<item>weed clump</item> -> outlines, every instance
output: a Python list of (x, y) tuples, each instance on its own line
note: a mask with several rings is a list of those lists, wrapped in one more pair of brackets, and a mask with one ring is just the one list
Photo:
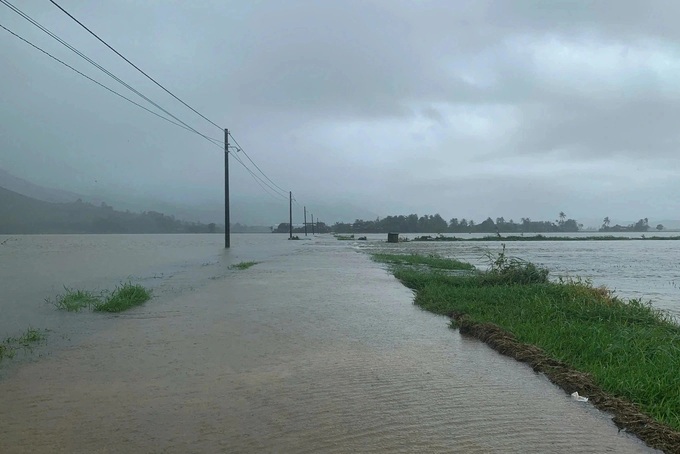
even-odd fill
[(490, 253), (486, 254), (490, 264), (489, 272), (478, 275), (478, 280), (481, 285), (516, 285), (543, 284), (548, 282), (549, 269), (538, 267), (532, 263), (519, 258), (507, 256), (505, 252), (505, 244), (502, 244), (502, 251), (495, 257)]
[(137, 284), (125, 283), (118, 287), (101, 301), (97, 302), (93, 305), (93, 310), (97, 312), (110, 312), (114, 313), (124, 311), (128, 309), (142, 304), (151, 298), (151, 292), (142, 286)]
[(47, 301), (53, 304), (57, 309), (64, 310), (71, 312), (77, 312), (85, 308), (91, 307), (99, 302), (99, 297), (91, 292), (83, 290), (69, 288), (64, 286), (65, 293), (56, 296), (54, 300), (47, 299)]
[(54, 305), (57, 309), (73, 312), (77, 312), (83, 309), (88, 308), (98, 312), (120, 312), (148, 301), (151, 297), (151, 291), (140, 285), (129, 283), (120, 284), (114, 291), (109, 293), (105, 291), (98, 294), (85, 290), (75, 289), (64, 287), (66, 293), (58, 295), (53, 299), (46, 299), (46, 301)]
[(44, 341), (46, 337), (45, 333), (39, 330), (29, 327), (20, 337), (7, 337), (4, 341), (0, 342), (0, 361), (4, 358), (8, 358), (10, 359), (16, 356), (17, 352), (21, 349), (32, 351), (34, 345)]

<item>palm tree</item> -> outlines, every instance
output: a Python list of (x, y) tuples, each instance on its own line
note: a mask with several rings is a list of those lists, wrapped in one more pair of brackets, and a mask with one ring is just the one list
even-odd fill
[(559, 223), (562, 224), (564, 224), (566, 217), (566, 215), (562, 210), (559, 214), (559, 219), (560, 219)]
[(609, 217), (605, 217), (603, 221), (603, 227), (605, 228), (609, 227), (610, 223), (610, 221)]

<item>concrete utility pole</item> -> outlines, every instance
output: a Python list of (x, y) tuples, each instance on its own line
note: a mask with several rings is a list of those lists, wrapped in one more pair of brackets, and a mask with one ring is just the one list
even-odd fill
[(227, 128), (224, 131), (225, 139), (224, 137), (225, 147), (224, 161), (225, 173), (225, 248), (230, 248), (230, 228), (229, 185), (229, 168), (228, 164), (229, 144), (229, 133)]
[(293, 235), (292, 212), (292, 191), (289, 191), (289, 239), (293, 240), (292, 239)]
[(304, 207), (304, 222), (305, 236), (307, 236), (307, 220), (306, 207)]

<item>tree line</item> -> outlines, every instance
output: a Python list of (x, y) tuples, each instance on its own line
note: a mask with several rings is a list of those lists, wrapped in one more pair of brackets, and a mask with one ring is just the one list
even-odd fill
[[(611, 226), (611, 222), (608, 216), (603, 219), (603, 223), (599, 230), (601, 232), (627, 232), (631, 231), (636, 232), (647, 232), (650, 228), (648, 218), (643, 218), (639, 220), (635, 223), (630, 224), (626, 226), (622, 226), (618, 224)], [(660, 231), (664, 229), (664, 227), (661, 223), (656, 226), (656, 230)]]
[(514, 233), (531, 232), (535, 233), (558, 232), (577, 232), (584, 227), (573, 219), (568, 219), (564, 212), (560, 212), (558, 218), (554, 221), (534, 221), (529, 218), (521, 218), (519, 223), (511, 219), (506, 221), (502, 216), (495, 219), (489, 218), (477, 224), (473, 219), (457, 218), (452, 218), (448, 222), (438, 214), (418, 216), (417, 214), (389, 216), (371, 221), (358, 219), (351, 223), (336, 222), (330, 229), (337, 233), (385, 233), (389, 232), (404, 233)]

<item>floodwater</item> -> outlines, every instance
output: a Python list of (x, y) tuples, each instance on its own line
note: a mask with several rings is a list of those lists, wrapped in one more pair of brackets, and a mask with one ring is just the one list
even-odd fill
[[(14, 335), (28, 326), (50, 329), (47, 342), (34, 353), (0, 363), (0, 453), (45, 452), (84, 453), (103, 452), (431, 452), (500, 453), (653, 452), (637, 440), (617, 430), (608, 416), (586, 403), (577, 402), (531, 369), (449, 329), (447, 319), (420, 310), (412, 304), (413, 294), (353, 244), (322, 235), (308, 241), (287, 241), (281, 235), (234, 235), (231, 250), (224, 251), (219, 235), (152, 236), (22, 236), (0, 248), (0, 268), (3, 290), (0, 335)], [(155, 299), (122, 315), (59, 312), (42, 301), (64, 286), (108, 288), (125, 279), (155, 287)], [(262, 262), (247, 270), (230, 270), (228, 265), (247, 260)], [(389, 247), (376, 242), (367, 247)]]

